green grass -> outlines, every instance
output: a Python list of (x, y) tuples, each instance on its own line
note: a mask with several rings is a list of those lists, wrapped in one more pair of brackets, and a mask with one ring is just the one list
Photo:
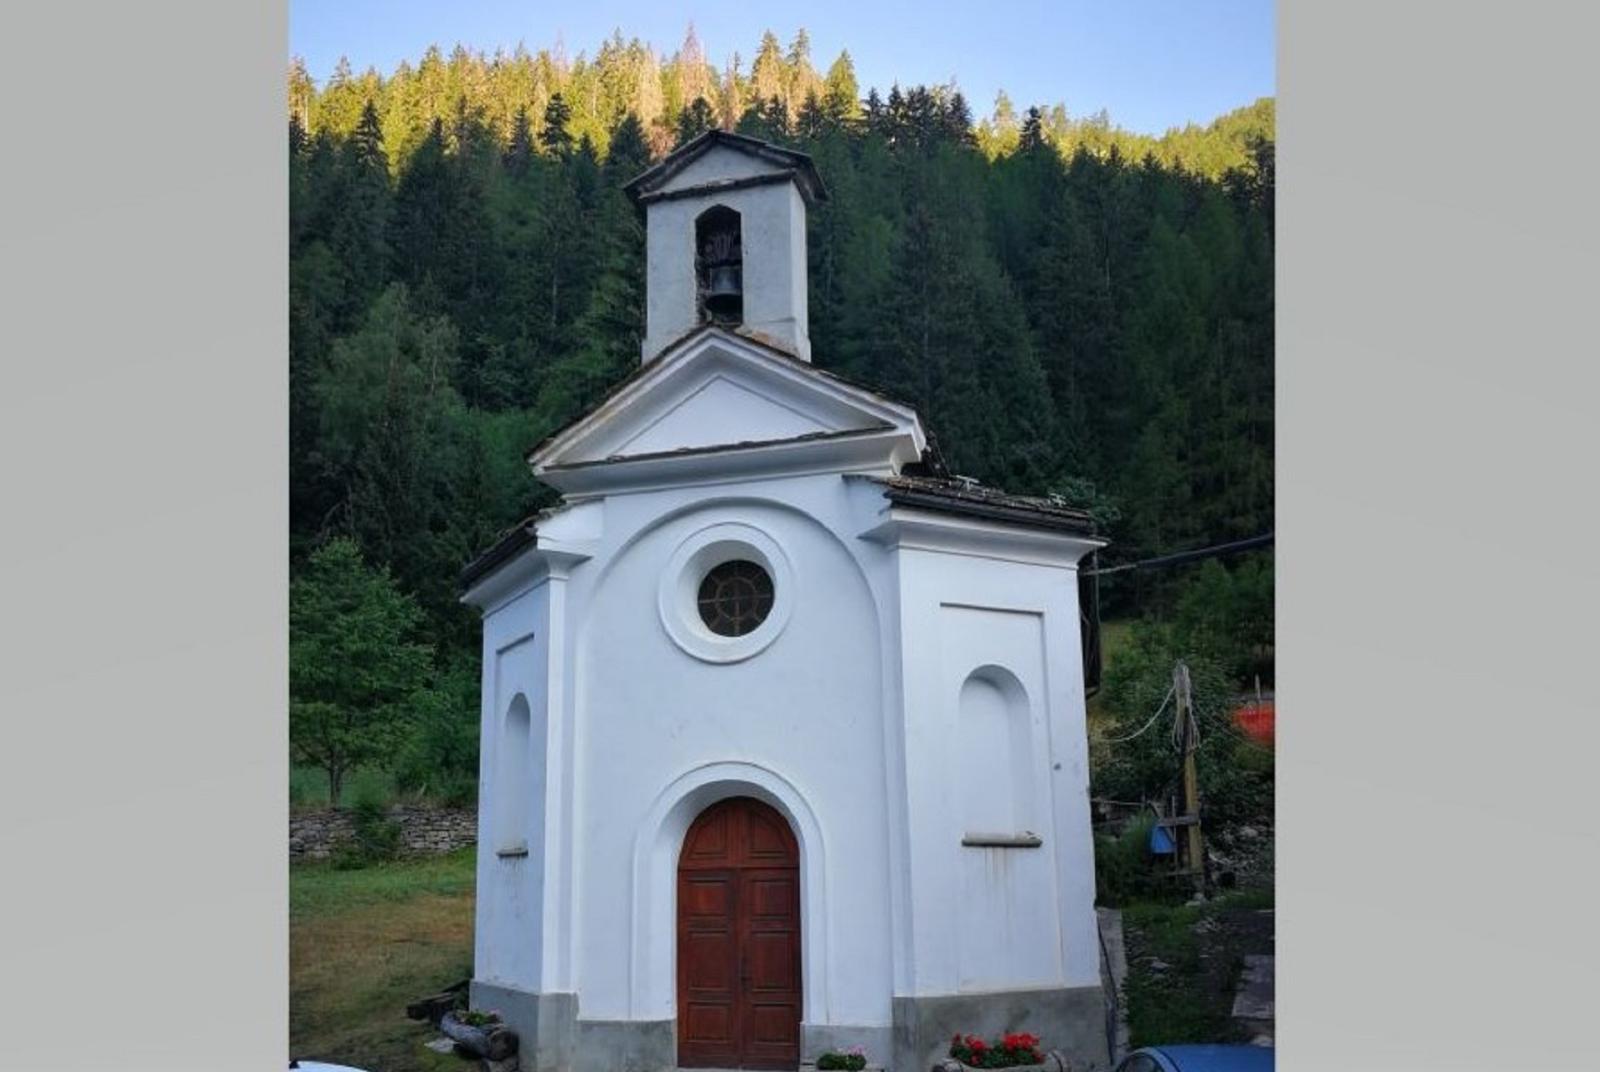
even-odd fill
[[(1231, 1018), (1231, 1008), (1245, 954), (1272, 952), (1272, 919), (1258, 911), (1273, 907), (1272, 890), (1237, 891), (1199, 906), (1147, 903), (1129, 905), (1122, 910), (1128, 949), (1129, 972), (1124, 991), (1132, 1046), (1203, 1042), (1245, 1042), (1244, 1031)], [(1150, 958), (1159, 959), (1167, 967), (1157, 970)]]
[(445, 856), (402, 861), (342, 872), (325, 863), (294, 865), (290, 873), (290, 1047), (292, 1056), (316, 1058), (383, 1072), (464, 1072), (472, 1066), (453, 1056), (436, 1054), (422, 1047), (437, 1032), (404, 1018), (405, 1004), (471, 976), (475, 851), (469, 848)]
[(1114, 621), (1102, 621), (1101, 627), (1102, 666), (1110, 666), (1116, 659), (1131, 644), (1134, 619), (1125, 619)]

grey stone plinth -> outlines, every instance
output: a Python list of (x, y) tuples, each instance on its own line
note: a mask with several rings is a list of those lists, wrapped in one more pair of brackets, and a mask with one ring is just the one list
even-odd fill
[(578, 1020), (577, 1025), (575, 1055), (571, 1067), (574, 1072), (671, 1072), (677, 1068), (676, 1024), (674, 1020), (648, 1021), (622, 1021)]
[(1109, 1066), (1105, 1000), (1100, 986), (1000, 991), (917, 997), (896, 997), (893, 1001), (893, 1069), (897, 1072), (924, 1072), (947, 1060), (951, 1036), (959, 1033), (992, 1038), (1009, 1033), (1026, 1032), (1039, 1036), (1043, 1049), (1058, 1052), (1073, 1072)]
[(520, 1068), (525, 1072), (568, 1072), (572, 1067), (573, 1043), (577, 1004), (576, 995), (568, 993), (533, 993), (502, 984), (473, 980), (470, 990), (470, 1004), (475, 1009), (498, 1012), (506, 1026), (518, 1035)]
[(831, 1051), (844, 1053), (858, 1046), (866, 1056), (869, 1069), (889, 1067), (893, 1050), (893, 1027), (883, 1025), (821, 1024), (801, 1022), (801, 1047), (802, 1065), (812, 1064), (820, 1054)]

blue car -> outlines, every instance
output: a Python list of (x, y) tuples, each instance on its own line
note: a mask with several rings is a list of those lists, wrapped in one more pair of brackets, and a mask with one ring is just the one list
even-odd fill
[(1144, 1047), (1130, 1053), (1116, 1068), (1116, 1072), (1272, 1072), (1275, 1066), (1274, 1051), (1271, 1047), (1227, 1044), (1193, 1044)]

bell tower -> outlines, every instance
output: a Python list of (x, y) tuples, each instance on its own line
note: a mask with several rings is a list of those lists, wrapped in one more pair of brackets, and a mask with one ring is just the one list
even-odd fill
[(641, 358), (647, 364), (678, 339), (704, 324), (714, 324), (755, 336), (808, 362), (806, 209), (827, 195), (808, 155), (734, 133), (714, 130), (697, 137), (630, 182), (626, 188), (646, 216), (646, 332)]

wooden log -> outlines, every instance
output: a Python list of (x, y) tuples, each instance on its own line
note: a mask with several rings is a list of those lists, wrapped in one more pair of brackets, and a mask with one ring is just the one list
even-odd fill
[(518, 1035), (501, 1024), (489, 1024), (479, 1027), (464, 1023), (452, 1012), (444, 1015), (440, 1020), (439, 1029), (460, 1046), (475, 1056), (497, 1061), (505, 1059), (518, 1051)]
[(460, 1001), (459, 994), (447, 991), (420, 999), (407, 1005), (406, 1014), (409, 1019), (429, 1022), (437, 1026), (444, 1015), (454, 1009)]

